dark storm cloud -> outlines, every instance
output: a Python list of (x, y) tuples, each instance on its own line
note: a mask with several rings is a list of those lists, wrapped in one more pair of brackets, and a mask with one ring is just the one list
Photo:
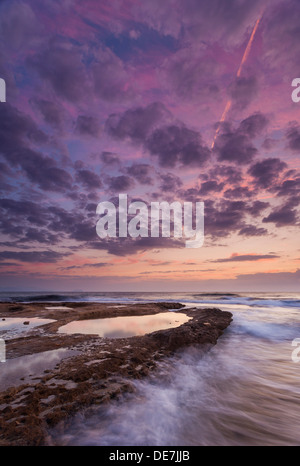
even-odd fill
[(0, 267), (4, 267), (2, 268), (6, 267), (13, 266), (16, 267), (14, 266), (19, 266), (21, 265), (14, 262), (2, 262), (1, 264), (0, 262)]
[(81, 212), (77, 211), (70, 212), (56, 206), (48, 206), (27, 201), (17, 201), (10, 199), (0, 199), (0, 205), (1, 213), (0, 228), (2, 233), (18, 238), (17, 246), (27, 242), (33, 242), (53, 244), (61, 242), (62, 239), (71, 238), (80, 241), (88, 241), (96, 238), (95, 226), (95, 222), (88, 220)]
[(249, 202), (238, 200), (231, 200), (223, 199), (217, 203), (210, 200), (205, 202), (205, 233), (214, 237), (225, 237), (235, 232), (242, 231), (244, 235), (255, 236), (253, 226), (250, 230), (249, 227), (245, 222), (245, 217), (250, 216), (256, 218), (269, 206), (269, 203), (260, 201)]
[(1, 122), (0, 131), (0, 153), (6, 157), (9, 163), (14, 164), (14, 152), (19, 149), (19, 150), (23, 147), (24, 141), (40, 144), (47, 141), (47, 137), (36, 125), (30, 116), (24, 114), (8, 103), (0, 106), (0, 118)]
[(47, 207), (43, 207), (48, 217), (47, 230), (53, 234), (60, 234), (62, 239), (68, 238), (80, 241), (91, 241), (97, 238), (95, 226), (96, 222), (92, 219), (86, 217), (83, 211), (77, 210), (69, 211), (57, 206), (51, 206)]
[(152, 171), (152, 167), (148, 164), (140, 164), (136, 163), (125, 169), (126, 173), (136, 179), (139, 183), (144, 184), (153, 184), (153, 181), (150, 175), (151, 175)]
[(120, 165), (121, 162), (118, 156), (111, 152), (105, 151), (101, 153), (100, 158), (104, 165), (109, 166), (116, 166)]
[(117, 238), (110, 238), (105, 240), (93, 241), (87, 244), (86, 243), (86, 247), (97, 250), (106, 250), (110, 254), (118, 256), (125, 256), (139, 253), (145, 251), (154, 249), (177, 248), (185, 248), (185, 243), (183, 239), (165, 238), (161, 237), (157, 238), (145, 237), (133, 238), (127, 237), (129, 238), (122, 238), (122, 242)]
[(25, 237), (20, 238), (19, 243), (25, 242), (23, 243), (30, 242), (34, 242), (50, 244), (54, 244), (58, 243), (60, 239), (58, 235), (53, 234), (47, 230), (29, 227), (26, 232), (24, 236)]
[(13, 219), (6, 219), (5, 221), (1, 219), (0, 222), (0, 230), (3, 234), (17, 239), (22, 236), (24, 228), (24, 226), (20, 227)]
[(59, 253), (55, 251), (45, 250), (47, 251), (31, 251), (20, 251), (16, 252), (10, 251), (4, 251), (0, 252), (0, 262), (8, 259), (12, 259), (18, 261), (32, 263), (54, 263), (62, 259), (66, 254)]
[(243, 134), (239, 133), (232, 132), (229, 130), (224, 132), (219, 136), (215, 145), (215, 149), (218, 155), (218, 159), (222, 161), (234, 161), (243, 164), (247, 164), (251, 162), (257, 152), (257, 150), (249, 140), (249, 138)]
[(262, 254), (252, 254), (240, 255), (234, 254), (236, 255), (233, 255), (228, 258), (224, 258), (211, 261), (211, 262), (218, 263), (234, 262), (251, 261), (256, 261), (266, 259), (275, 259), (280, 257), (280, 256), (273, 254), (266, 254), (260, 255)]
[(222, 191), (224, 187), (224, 183), (218, 183), (218, 182), (214, 180), (210, 180), (202, 183), (199, 192), (200, 195), (204, 196), (208, 195), (212, 193), (217, 193)]
[(85, 210), (92, 213), (93, 213), (97, 212), (96, 211), (97, 204), (95, 203), (88, 203), (87, 205), (86, 203)]
[(56, 162), (51, 158), (30, 149), (24, 149), (20, 152), (15, 154), (14, 158), (19, 164), (27, 176), (29, 180), (38, 185), (40, 189), (47, 191), (60, 191), (64, 192), (72, 187), (73, 180), (70, 174), (64, 169), (57, 167)]
[(223, 179), (227, 183), (235, 186), (235, 185), (243, 180), (241, 169), (233, 165), (217, 164), (216, 164), (213, 169), (209, 170), (207, 174), (200, 175), (201, 179), (208, 180), (217, 178), (221, 178), (222, 181)]
[(242, 236), (248, 236), (246, 237), (257, 236), (262, 236), (268, 234), (268, 230), (267, 229), (258, 227), (254, 225), (245, 225), (239, 232), (238, 234)]
[(130, 109), (121, 114), (114, 114), (109, 117), (106, 122), (106, 128), (110, 135), (117, 139), (125, 140), (127, 139), (134, 143), (142, 144), (151, 154), (158, 157), (159, 164), (164, 167), (173, 167), (178, 163), (184, 165), (197, 166), (201, 166), (208, 160), (210, 153), (209, 149), (203, 144), (199, 133), (186, 127), (182, 124), (165, 124), (166, 120), (171, 123), (173, 119), (170, 113), (163, 104), (156, 102), (145, 107), (141, 107)]
[(279, 176), (282, 171), (287, 167), (286, 163), (277, 158), (267, 158), (267, 159), (257, 162), (248, 169), (248, 173), (253, 177), (254, 184), (259, 188), (267, 189), (271, 187), (274, 182)]
[(247, 210), (245, 211), (254, 217), (256, 217), (262, 213), (265, 209), (269, 207), (270, 203), (257, 200), (252, 203), (253, 204), (248, 204), (245, 209)]
[(300, 176), (297, 177), (293, 179), (287, 179), (277, 186), (274, 186), (273, 190), (277, 193), (278, 196), (295, 196), (300, 195)]
[(123, 140), (128, 138), (133, 142), (140, 143), (144, 143), (151, 131), (163, 120), (170, 117), (170, 115), (168, 111), (162, 103), (156, 102), (144, 107), (139, 107), (127, 110), (122, 114), (114, 114), (110, 115), (106, 122), (106, 129), (114, 138)]
[(166, 126), (156, 129), (149, 137), (145, 144), (150, 153), (157, 156), (160, 165), (164, 167), (173, 167), (178, 163), (185, 166), (203, 166), (209, 158), (210, 153), (209, 149), (202, 144), (201, 138), (199, 133), (179, 125), (175, 125)]
[(164, 192), (173, 192), (175, 191), (182, 186), (182, 182), (180, 178), (172, 173), (168, 173), (164, 174), (160, 174), (159, 179), (160, 177), (161, 182), (160, 186), (160, 190)]
[[(263, 218), (262, 223), (271, 223), (269, 222), (275, 223), (275, 225), (279, 227), (283, 226), (287, 226), (289, 225), (293, 226), (297, 225), (298, 219), (296, 210), (294, 210), (295, 206), (295, 202), (289, 202), (279, 207), (274, 209), (268, 216)], [(298, 206), (298, 200), (297, 203)]]
[(90, 170), (86, 169), (80, 169), (76, 171), (76, 173), (75, 178), (77, 182), (81, 184), (88, 189), (96, 189), (101, 188), (102, 184), (100, 177), (95, 173)]
[[(227, 189), (223, 194), (223, 198), (232, 201), (244, 199), (249, 200), (255, 196), (255, 191), (251, 191), (247, 186), (240, 186), (239, 183), (243, 181), (242, 175), (239, 169), (229, 166), (219, 165), (221, 166), (216, 166), (216, 170), (211, 170), (207, 173), (204, 173), (199, 176), (200, 179), (204, 180), (199, 189), (198, 184), (191, 188), (179, 190), (177, 194), (183, 199), (187, 201), (195, 202), (200, 200), (204, 197), (209, 197), (213, 198), (215, 193), (220, 193), (229, 185), (233, 185), (233, 187)], [(253, 206), (245, 203), (248, 213)], [(209, 179), (211, 175), (212, 179)]]
[(213, 237), (224, 237), (229, 235), (233, 232), (238, 230), (243, 227), (243, 218), (245, 217), (246, 209), (246, 203), (241, 201), (237, 202), (228, 201), (222, 200), (219, 204), (215, 205), (212, 201), (207, 201), (205, 204), (205, 232)]
[(0, 227), (2, 233), (18, 238), (17, 246), (25, 242), (35, 242), (52, 244), (61, 242), (62, 239), (71, 238), (81, 241), (86, 241), (96, 239), (95, 224), (93, 221), (88, 221), (82, 213), (77, 211), (70, 212), (56, 206), (48, 206), (27, 201), (16, 201), (9, 199), (0, 199), (1, 216)]
[(69, 237), (75, 240), (80, 241), (92, 241), (96, 239), (97, 237), (95, 226), (95, 223), (91, 222), (88, 221), (84, 219), (79, 219), (82, 221), (79, 221), (73, 222), (73, 228), (71, 232), (69, 233)]
[[(73, 212), (69, 211), (57, 206), (50, 206), (46, 209), (50, 217), (49, 220), (49, 226), (48, 224), (50, 230), (56, 232), (64, 232), (68, 233), (72, 232), (74, 224), (76, 221), (76, 216)], [(78, 215), (78, 222), (83, 218)]]
[(185, 201), (192, 202), (201, 201), (201, 199), (199, 193), (199, 188), (197, 187), (191, 187), (193, 188), (182, 189), (178, 190), (177, 194), (179, 198), (180, 198)]
[(227, 189), (224, 193), (224, 197), (229, 199), (233, 199), (250, 198), (255, 194), (251, 191), (249, 189), (247, 186), (238, 186), (233, 188)]
[(39, 130), (31, 118), (8, 104), (0, 107), (1, 124), (0, 131), (0, 152), (10, 165), (14, 167), (19, 166), (27, 176), (29, 180), (36, 184), (42, 189), (46, 191), (63, 191), (70, 189), (73, 181), (71, 175), (63, 169), (58, 167), (55, 160), (36, 151), (29, 147), (30, 143), (40, 144), (46, 141), (47, 139), (43, 132)]
[(6, 221), (9, 217), (14, 218), (20, 223), (19, 219), (22, 218), (22, 222), (26, 220), (33, 224), (41, 226), (46, 226), (49, 216), (41, 204), (39, 204), (29, 201), (23, 201), (4, 198), (0, 200), (0, 207), (2, 210), (2, 219)]
[(68, 238), (73, 239), (77, 241), (92, 241), (97, 238), (96, 229), (96, 221), (94, 218), (90, 219), (85, 215), (83, 211), (79, 210), (68, 211), (56, 206), (52, 206), (47, 209), (51, 216), (48, 227), (50, 231), (54, 232), (61, 233), (64, 238)]
[(247, 164), (251, 162), (256, 154), (257, 150), (252, 141), (255, 137), (257, 137), (266, 126), (268, 122), (265, 116), (260, 113), (252, 115), (242, 121), (236, 129), (232, 129), (231, 125), (227, 123), (223, 124), (220, 133), (215, 142), (215, 151), (219, 160), (222, 161), (233, 162), (237, 162), (240, 164)]
[(119, 193), (128, 191), (134, 187), (134, 180), (130, 177), (126, 175), (119, 175), (121, 176), (109, 177), (107, 181), (109, 189), (115, 192), (119, 192)]
[(99, 133), (100, 129), (98, 121), (95, 117), (91, 116), (83, 115), (79, 115), (76, 122), (75, 128), (75, 132), (78, 134), (83, 136), (86, 135), (93, 137), (97, 137)]

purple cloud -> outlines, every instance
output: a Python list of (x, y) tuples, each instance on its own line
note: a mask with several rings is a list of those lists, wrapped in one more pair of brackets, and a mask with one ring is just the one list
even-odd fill
[(97, 189), (101, 188), (102, 184), (100, 177), (95, 173), (87, 169), (80, 169), (76, 171), (76, 176), (75, 178), (78, 183), (82, 184), (85, 188), (90, 189)]
[(233, 102), (233, 106), (235, 110), (242, 110), (246, 108), (249, 104), (256, 96), (258, 92), (258, 84), (256, 76), (250, 76), (248, 77), (237, 77), (234, 81), (229, 88), (229, 94)]
[(110, 115), (106, 122), (106, 130), (115, 138), (123, 140), (125, 139), (129, 139), (133, 142), (138, 143), (144, 143), (153, 129), (166, 119), (170, 119), (170, 114), (164, 105), (158, 102), (155, 102), (145, 107), (139, 107), (126, 110), (123, 114), (114, 114)]
[(163, 174), (160, 174), (160, 181), (161, 179), (160, 190), (163, 192), (173, 192), (177, 190), (182, 186), (182, 182), (180, 178), (172, 173), (167, 173)]
[(126, 192), (134, 187), (134, 180), (130, 177), (126, 175), (121, 175), (119, 176), (111, 177), (107, 180), (108, 184), (108, 188), (112, 191), (120, 193), (122, 192)]
[(12, 259), (18, 261), (32, 263), (54, 263), (62, 259), (66, 254), (59, 253), (55, 251), (45, 250), (47, 251), (38, 251), (32, 250), (34, 251), (20, 251), (16, 252), (10, 251), (4, 251), (0, 252), (0, 262), (8, 259)]
[(228, 123), (223, 124), (221, 131), (215, 142), (215, 151), (219, 160), (223, 162), (237, 162), (243, 165), (249, 164), (257, 153), (257, 149), (253, 144), (253, 139), (259, 135), (266, 126), (268, 121), (264, 115), (258, 113), (248, 117), (242, 121), (236, 129), (232, 129)]
[(142, 184), (149, 184), (149, 185), (153, 184), (153, 181), (150, 175), (152, 174), (153, 170), (153, 169), (150, 164), (135, 163), (135, 164), (125, 168), (126, 173), (131, 176), (137, 181)]
[(157, 129), (151, 134), (146, 142), (146, 146), (150, 153), (158, 157), (159, 164), (163, 167), (173, 167), (179, 163), (185, 166), (202, 166), (208, 161), (210, 154), (209, 149), (203, 145), (200, 134), (183, 126), (175, 125), (165, 126)]
[(85, 135), (93, 137), (97, 137), (99, 133), (100, 130), (98, 121), (95, 117), (91, 116), (83, 115), (78, 115), (75, 127), (75, 132), (80, 135), (84, 136)]
[(261, 161), (257, 162), (248, 169), (248, 173), (252, 176), (255, 186), (260, 188), (267, 189), (271, 187), (273, 183), (277, 180), (283, 170), (287, 167), (286, 163), (277, 158), (268, 158)]
[(220, 191), (222, 191), (224, 187), (224, 183), (218, 183), (217, 181), (213, 180), (209, 181), (206, 181), (201, 184), (201, 188), (199, 190), (199, 194), (203, 196), (206, 196), (212, 193), (222, 192)]
[(276, 226), (281, 227), (291, 225), (297, 225), (297, 213), (289, 203), (287, 203), (277, 208), (275, 208), (268, 216), (263, 218), (262, 221), (264, 223), (271, 223), (269, 222), (275, 223)]
[(216, 263), (235, 262), (254, 261), (258, 261), (264, 259), (273, 259), (281, 257), (275, 254), (249, 254), (241, 255), (235, 254), (227, 258), (223, 258), (211, 261), (212, 262)]

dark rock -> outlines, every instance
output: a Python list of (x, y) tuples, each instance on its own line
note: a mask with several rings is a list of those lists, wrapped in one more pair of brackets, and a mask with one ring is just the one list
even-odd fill
[[(218, 309), (186, 309), (180, 310), (192, 319), (178, 327), (162, 330), (141, 336), (115, 339), (105, 339), (89, 335), (65, 335), (57, 333), (57, 328), (66, 322), (84, 315), (95, 315), (103, 317), (114, 315), (136, 315), (155, 314), (175, 307), (174, 303), (143, 304), (117, 308), (109, 304), (77, 306), (67, 319), (57, 313), (58, 323), (43, 326), (44, 331), (49, 332), (25, 337), (21, 337), (7, 341), (7, 350), (11, 357), (24, 354), (32, 354), (51, 349), (74, 346), (79, 352), (72, 357), (63, 360), (50, 371), (45, 370), (38, 380), (9, 389), (0, 394), (0, 405), (8, 406), (0, 412), (0, 445), (50, 445), (49, 426), (66, 425), (76, 412), (90, 410), (93, 406), (107, 403), (129, 391), (134, 391), (134, 387), (130, 384), (130, 380), (145, 377), (163, 359), (186, 347), (197, 346), (205, 351), (215, 344), (232, 320), (232, 314)], [(30, 317), (38, 314), (39, 308), (32, 306), (25, 310)], [(22, 406), (14, 402), (22, 395)], [(62, 384), (55, 381), (66, 381), (68, 388)], [(177, 302), (176, 309), (182, 308), (181, 304)], [(47, 403), (40, 401), (47, 399)], [(28, 313), (31, 308), (32, 314)]]

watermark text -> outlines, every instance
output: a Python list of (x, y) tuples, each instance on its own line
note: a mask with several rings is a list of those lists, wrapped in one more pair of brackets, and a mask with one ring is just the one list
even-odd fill
[(0, 102), (6, 102), (6, 84), (4, 79), (0, 78)]
[(96, 225), (96, 231), (98, 236), (102, 239), (109, 237), (116, 238), (125, 238), (129, 236), (133, 238), (142, 237), (149, 237), (156, 238), (160, 236), (166, 238), (172, 236), (172, 229), (174, 238), (186, 238), (185, 245), (188, 248), (198, 248), (202, 246), (204, 242), (204, 202), (196, 202), (194, 207), (192, 202), (184, 202), (183, 205), (178, 201), (170, 203), (166, 201), (158, 202), (151, 202), (149, 206), (145, 202), (139, 201), (135, 201), (128, 204), (127, 194), (119, 194), (119, 204), (118, 209), (112, 202), (108, 201), (100, 202), (97, 207), (96, 212), (100, 217)]
[(300, 78), (294, 78), (292, 82), (292, 87), (296, 87), (295, 88), (292, 93), (291, 96), (293, 102), (296, 103), (300, 102)]
[(5, 340), (1, 338), (0, 339), (0, 363), (5, 362), (6, 362), (6, 347)]
[(300, 361), (300, 338), (295, 338), (292, 342), (292, 346), (295, 347), (296, 347), (292, 352), (291, 358), (294, 363), (299, 363)]

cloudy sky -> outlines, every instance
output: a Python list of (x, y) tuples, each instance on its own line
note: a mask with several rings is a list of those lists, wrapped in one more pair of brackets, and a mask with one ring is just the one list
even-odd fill
[[(0, 290), (152, 290), (163, 291), (300, 290), (299, 202), (300, 194), (300, 104), (292, 101), (292, 80), (300, 75), (300, 4), (298, 0), (204, 0), (63, 0), (25, 1), (1, 0), (0, 5), (0, 77), (6, 80), (7, 90), (6, 103), (0, 103)], [(119, 193), (127, 193), (129, 200), (158, 201), (205, 201), (205, 243), (200, 249), (187, 249), (183, 240), (172, 238), (109, 238), (102, 240), (96, 234), (97, 204), (102, 201), (116, 202)]]

